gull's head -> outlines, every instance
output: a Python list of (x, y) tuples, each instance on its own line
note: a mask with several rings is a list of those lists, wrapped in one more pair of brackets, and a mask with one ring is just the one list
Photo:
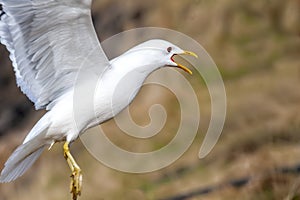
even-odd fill
[(181, 69), (190, 74), (192, 74), (192, 71), (180, 63), (175, 60), (175, 56), (180, 55), (188, 55), (197, 57), (195, 53), (189, 51), (183, 50), (179, 47), (167, 41), (163, 40), (156, 39), (144, 42), (130, 49), (123, 54), (111, 60), (111, 64), (109, 70), (104, 75), (102, 79), (101, 86), (107, 89), (107, 94), (113, 93), (114, 105), (118, 105), (120, 109), (125, 105), (127, 106), (129, 102), (131, 102), (143, 84), (148, 75), (149, 75), (154, 71), (161, 68), (166, 67), (176, 67)]
[(179, 47), (167, 41), (158, 39), (153, 39), (155, 40), (150, 40), (140, 44), (136, 46), (129, 50), (126, 54), (129, 56), (131, 55), (137, 61), (138, 65), (134, 65), (136, 70), (140, 70), (147, 71), (151, 72), (157, 69), (164, 67), (175, 67), (180, 68), (186, 72), (192, 75), (192, 71), (185, 66), (175, 61), (175, 56), (180, 55), (185, 55), (197, 57), (197, 55), (191, 51), (183, 50)]

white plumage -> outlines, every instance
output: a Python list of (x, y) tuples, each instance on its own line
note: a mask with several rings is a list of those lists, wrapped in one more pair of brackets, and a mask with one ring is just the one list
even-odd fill
[[(73, 86), (78, 68), (78, 63), (88, 56), (91, 57), (90, 53), (94, 53), (93, 58), (100, 65), (96, 66), (86, 66), (91, 70), (95, 67), (104, 69), (108, 64), (108, 60), (103, 51), (98, 40), (91, 21), (90, 8), (91, 0), (86, 1), (66, 0), (61, 1), (51, 0), (0, 0), (5, 13), (1, 18), (0, 27), (1, 43), (5, 45), (9, 51), (10, 55), (16, 75), (18, 85), (25, 94), (34, 102), (37, 109), (42, 109), (61, 96), (65, 91)], [(94, 51), (90, 50), (97, 49)]]
[[(8, 182), (14, 180), (23, 174), (34, 162), (42, 152), (44, 148), (58, 141), (72, 142), (87, 129), (103, 122), (115, 116), (132, 101), (148, 75), (155, 70), (165, 66), (173, 66), (180, 67), (190, 73), (188, 69), (172, 60), (175, 54), (184, 54), (195, 55), (190, 52), (184, 51), (175, 45), (163, 40), (151, 40), (143, 43), (131, 49), (113, 60), (109, 61), (101, 47), (92, 24), (90, 10), (91, 0), (0, 0), (3, 10), (0, 22), (0, 40), (9, 50), (18, 85), (21, 89), (35, 105), (36, 109), (47, 109), (48, 111), (37, 123), (32, 129), (22, 144), (13, 153), (6, 163), (0, 177), (0, 182)], [(85, 93), (82, 100), (74, 101), (74, 89), (88, 91), (99, 78), (99, 84), (94, 92), (94, 114), (86, 108)], [(81, 109), (77, 109), (79, 120), (74, 120), (74, 106)], [(79, 71), (86, 79), (76, 80)], [(76, 197), (80, 191), (73, 193)], [(81, 65), (85, 59), (89, 61)]]

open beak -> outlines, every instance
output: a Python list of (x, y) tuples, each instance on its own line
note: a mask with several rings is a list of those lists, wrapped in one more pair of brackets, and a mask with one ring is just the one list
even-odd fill
[(193, 52), (189, 51), (185, 51), (182, 53), (178, 54), (174, 54), (171, 58), (171, 60), (177, 64), (177, 68), (178, 67), (182, 69), (186, 72), (192, 75), (192, 71), (186, 67), (176, 62), (175, 62), (173, 57), (177, 55), (187, 55), (192, 56), (198, 58), (198, 56)]

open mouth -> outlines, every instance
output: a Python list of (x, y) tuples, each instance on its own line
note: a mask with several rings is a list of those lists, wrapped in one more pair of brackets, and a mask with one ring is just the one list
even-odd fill
[(198, 58), (198, 57), (195, 53), (188, 51), (184, 51), (184, 53), (178, 54), (174, 54), (171, 56), (171, 60), (175, 63), (176, 63), (178, 68), (180, 68), (186, 72), (192, 75), (192, 71), (183, 65), (178, 63), (174, 60), (174, 56), (179, 55), (188, 55)]

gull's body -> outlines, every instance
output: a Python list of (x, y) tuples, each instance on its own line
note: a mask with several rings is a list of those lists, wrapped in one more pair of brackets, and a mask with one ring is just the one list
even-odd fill
[[(100, 86), (95, 92), (94, 107), (95, 115), (86, 114), (84, 109), (79, 109), (77, 114), (80, 116), (80, 123), (76, 122), (73, 117), (74, 111), (74, 92), (72, 89), (64, 94), (51, 109), (40, 121), (43, 122), (45, 130), (47, 127), (47, 132), (45, 136), (47, 140), (46, 144), (50, 145), (54, 142), (66, 140), (72, 142), (82, 133), (87, 129), (108, 120), (112, 118), (126, 107), (127, 107), (134, 98), (141, 87), (144, 81), (150, 73), (161, 66), (157, 65), (146, 64), (143, 68), (138, 60), (135, 64), (134, 61), (135, 53), (128, 52), (110, 61), (110, 65), (106, 71), (106, 73), (102, 75)], [(131, 77), (126, 82), (126, 88), (120, 86), (122, 80), (126, 75)], [(88, 79), (86, 83), (83, 83), (84, 87), (88, 86), (94, 82), (90, 83), (90, 79)], [(166, 42), (159, 40), (154, 40), (147, 42)], [(112, 110), (110, 105), (112, 101), (114, 104), (114, 109)], [(32, 138), (25, 138), (25, 142)], [(126, 67), (126, 63), (130, 63), (130, 65)], [(127, 62), (131, 60), (132, 62)]]
[[(159, 40), (152, 40), (142, 43), (109, 62), (98, 40), (92, 24), (90, 10), (91, 0), (0, 0), (4, 12), (0, 16), (0, 40), (9, 50), (18, 85), (21, 89), (35, 105), (36, 109), (44, 109), (48, 111), (35, 125), (25, 139), (22, 145), (17, 148), (6, 163), (1, 173), (0, 182), (9, 182), (21, 176), (34, 162), (40, 155), (44, 149), (59, 141), (66, 141), (64, 148), (64, 155), (72, 171), (72, 178), (71, 191), (75, 200), (80, 193), (81, 183), (81, 171), (69, 151), (69, 144), (75, 140), (87, 129), (102, 123), (112, 118), (127, 106), (135, 97), (148, 75), (155, 70), (165, 66), (179, 67), (191, 73), (188, 69), (173, 61), (173, 56), (179, 54), (194, 54), (183, 50), (167, 41)], [(85, 101), (86, 95), (82, 94), (79, 99), (75, 93), (79, 91), (86, 91), (93, 87), (97, 83), (93, 91), (92, 101)], [(86, 102), (92, 102), (93, 112), (92, 114)], [(78, 74), (83, 75), (83, 79), (77, 79)]]

